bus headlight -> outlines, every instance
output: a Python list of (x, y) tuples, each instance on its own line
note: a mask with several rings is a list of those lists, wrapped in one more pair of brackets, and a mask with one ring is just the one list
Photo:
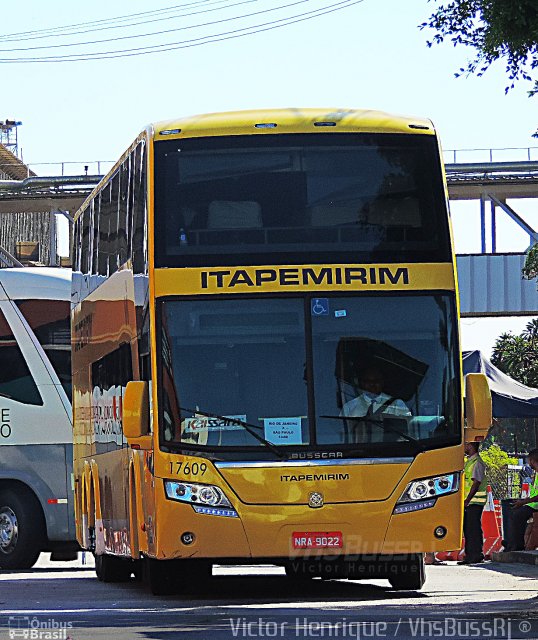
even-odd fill
[(193, 504), (216, 507), (231, 507), (231, 504), (225, 495), (219, 487), (212, 485), (205, 485), (196, 483), (172, 481), (173, 480), (165, 480), (164, 483), (166, 496), (170, 499)]
[(397, 503), (393, 513), (400, 513), (433, 507), (438, 497), (454, 493), (459, 490), (460, 477), (460, 473), (455, 472), (449, 474), (428, 478), (413, 481), (409, 483)]

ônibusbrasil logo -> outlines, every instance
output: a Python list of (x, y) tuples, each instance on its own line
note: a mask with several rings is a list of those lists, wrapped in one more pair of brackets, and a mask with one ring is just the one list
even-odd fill
[(9, 616), (8, 620), (9, 638), (14, 640), (18, 638), (25, 640), (72, 640), (70, 633), (73, 626), (71, 621), (66, 622), (53, 619), (55, 618), (40, 619), (35, 616)]

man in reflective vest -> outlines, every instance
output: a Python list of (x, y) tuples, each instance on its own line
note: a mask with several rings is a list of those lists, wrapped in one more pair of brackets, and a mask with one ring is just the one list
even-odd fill
[(525, 550), (524, 537), (528, 519), (532, 516), (538, 519), (538, 478), (538, 448), (530, 451), (528, 458), (529, 464), (534, 471), (534, 480), (530, 490), (530, 494), (528, 498), (516, 500), (513, 506), (513, 510), (511, 514), (507, 544), (504, 550), (509, 551)]
[(465, 449), (466, 459), (464, 467), (464, 489), (465, 493), (463, 530), (465, 541), (465, 559), (458, 564), (475, 564), (483, 561), (483, 534), (481, 521), (482, 513), (487, 497), (486, 493), (487, 483), (485, 476), (485, 464), (478, 454), (479, 442), (465, 442)]

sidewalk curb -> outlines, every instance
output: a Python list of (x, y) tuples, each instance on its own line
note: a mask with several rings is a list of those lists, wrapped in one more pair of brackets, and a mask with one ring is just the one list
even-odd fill
[(534, 551), (520, 551), (498, 552), (491, 553), (491, 561), (505, 563), (518, 563), (534, 565), (538, 566), (538, 550)]

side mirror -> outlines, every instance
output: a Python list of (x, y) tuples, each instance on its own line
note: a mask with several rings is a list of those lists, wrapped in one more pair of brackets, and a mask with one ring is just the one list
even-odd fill
[[(149, 427), (149, 400), (148, 383), (144, 381), (130, 381), (127, 384), (123, 398), (123, 432), (129, 443), (133, 448), (147, 448), (140, 446), (143, 442), (131, 442), (144, 438), (144, 440), (148, 439)], [(135, 444), (139, 446), (133, 446)]]
[(471, 441), (477, 439), (482, 439), (487, 436), (488, 431), (492, 424), (492, 400), (487, 378), (483, 373), (468, 373), (465, 378), (465, 410), (466, 416), (465, 441)]

